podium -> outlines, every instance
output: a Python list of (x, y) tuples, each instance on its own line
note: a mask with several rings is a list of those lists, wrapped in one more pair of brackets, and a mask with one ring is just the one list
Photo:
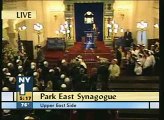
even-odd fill
[(84, 31), (85, 35), (85, 39), (84, 46), (85, 49), (95, 48), (95, 42), (94, 35), (94, 31)]

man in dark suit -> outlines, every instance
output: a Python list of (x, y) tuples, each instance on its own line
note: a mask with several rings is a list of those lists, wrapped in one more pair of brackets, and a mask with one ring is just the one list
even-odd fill
[(42, 49), (41, 45), (37, 45), (36, 47), (35, 45), (37, 52), (37, 56), (36, 60), (38, 65), (40, 65), (43, 61), (44, 63), (45, 58), (44, 57), (43, 49)]
[(122, 59), (122, 55), (121, 50), (122, 52), (122, 47), (120, 46), (116, 48), (116, 53), (115, 51), (116, 55), (115, 53), (116, 57), (117, 61), (118, 59), (118, 64), (120, 67)]
[(132, 39), (132, 34), (129, 30), (128, 28), (127, 30), (124, 34), (124, 38), (128, 39)]
[(103, 60), (102, 63), (101, 61), (97, 71), (97, 76), (96, 87), (97, 85), (96, 89), (99, 90), (97, 89), (106, 90), (104, 91), (108, 90), (108, 82), (109, 74), (110, 74), (108, 70), (108, 65), (106, 65), (106, 64)]
[(132, 42), (133, 42), (132, 35), (132, 34), (129, 30), (128, 28), (127, 30), (124, 34), (124, 39), (127, 47), (130, 47)]

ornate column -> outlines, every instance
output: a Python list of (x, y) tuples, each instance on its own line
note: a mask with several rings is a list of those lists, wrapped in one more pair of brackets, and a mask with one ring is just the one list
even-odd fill
[(108, 39), (109, 36), (108, 31), (108, 25), (107, 27), (108, 22), (108, 18), (104, 17), (104, 28), (105, 26), (104, 31), (105, 29), (104, 33), (104, 37), (105, 39), (103, 40)]
[(104, 28), (104, 43), (108, 46), (112, 46), (113, 41), (112, 40), (110, 36), (108, 26), (107, 26), (110, 22), (113, 17), (114, 13), (113, 4), (114, 4), (114, 0), (110, 0), (112, 1), (106, 1), (104, 4), (104, 26), (103, 24)]
[(67, 46), (71, 46), (74, 45), (75, 39), (75, 29), (74, 14), (74, 4), (72, 2), (66, 1), (65, 2), (65, 9), (66, 7), (65, 12), (65, 22), (66, 20), (69, 24), (69, 26), (68, 26), (70, 30), (69, 36), (67, 37), (66, 42)]

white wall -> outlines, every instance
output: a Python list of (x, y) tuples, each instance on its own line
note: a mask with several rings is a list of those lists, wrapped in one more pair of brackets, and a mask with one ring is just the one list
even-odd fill
[[(64, 5), (62, 0), (58, 1), (28, 1), (27, 4), (27, 9), (30, 10), (36, 10), (37, 14), (37, 18), (34, 20), (26, 20), (26, 24), (28, 28), (27, 31), (27, 39), (29, 40), (33, 40), (34, 46), (37, 45), (38, 41), (37, 34), (33, 29), (33, 25), (38, 22), (42, 24), (43, 25), (43, 29), (41, 34), (40, 37), (40, 41), (43, 47), (46, 43), (46, 41), (48, 37), (54, 37), (56, 36), (55, 31), (59, 29), (60, 24), (63, 24), (65, 20), (64, 17), (64, 9), (63, 7)], [(34, 56), (36, 56), (36, 54), (34, 51)], [(36, 5), (37, 3), (37, 7)]]
[[(64, 23), (65, 19), (64, 14), (64, 7), (63, 0), (48, 1), (48, 0), (37, 1), (33, 1), (29, 0), (31, 1), (21, 1), (14, 5), (8, 4), (9, 5), (6, 4), (3, 8), (8, 9), (6, 8), (21, 10), (36, 10), (37, 14), (37, 18), (33, 20), (24, 20), (26, 21), (21, 24), (25, 24), (28, 27), (26, 31), (26, 33), (20, 33), (23, 39), (32, 40), (34, 41), (34, 45), (38, 44), (37, 43), (37, 35), (35, 31), (33, 29), (33, 25), (38, 22), (42, 24), (44, 28), (40, 37), (41, 37), (41, 41), (42, 45), (45, 45), (47, 37), (55, 37), (57, 36), (55, 32), (55, 31), (59, 30), (60, 25)], [(151, 0), (135, 1), (130, 0), (126, 1), (116, 0), (114, 4), (114, 20), (119, 24), (121, 28), (128, 29), (133, 32), (133, 36), (135, 39), (137, 35), (136, 33), (137, 31), (136, 24), (142, 20), (148, 22), (148, 27), (147, 31), (148, 37), (149, 39), (154, 38), (159, 38), (159, 30), (153, 28), (154, 23), (158, 22), (159, 18), (159, 2), (155, 2)], [(3, 28), (4, 28), (8, 27), (7, 20), (3, 20)], [(21, 20), (14, 20), (14, 26), (17, 25), (23, 21)], [(124, 34), (122, 33), (118, 33), (117, 36), (121, 36)], [(7, 38), (6, 34), (4, 33), (3, 32), (3, 37)], [(158, 9), (154, 9), (155, 6)]]
[[(116, 0), (114, 4), (114, 10), (115, 8), (114, 15), (114, 19), (120, 26), (121, 27), (125, 29), (130, 29), (130, 30), (133, 34), (133, 36), (136, 40), (137, 32), (137, 27), (136, 29), (137, 22), (140, 22), (142, 20), (148, 23), (147, 34), (148, 39), (159, 38), (159, 30), (158, 30), (153, 27), (155, 23), (155, 18), (158, 24), (159, 16), (159, 2), (156, 0), (155, 1), (157, 2), (155, 2), (152, 0), (134, 1), (131, 0), (127, 1), (128, 0), (124, 1)], [(116, 35), (121, 36), (124, 34), (119, 33)], [(156, 7), (157, 9), (153, 8)]]

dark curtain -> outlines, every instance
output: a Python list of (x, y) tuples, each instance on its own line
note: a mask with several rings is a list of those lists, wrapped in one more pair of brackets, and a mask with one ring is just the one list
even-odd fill
[(85, 36), (84, 31), (89, 30), (91, 30), (93, 25), (91, 24), (84, 24), (84, 15), (87, 11), (91, 11), (94, 15), (94, 21), (98, 29), (98, 33), (99, 31), (100, 33), (98, 36), (98, 40), (103, 40), (103, 3), (75, 3), (75, 27), (76, 33), (75, 31), (76, 35), (76, 41), (79, 42), (81, 41), (81, 37), (84, 36)]

